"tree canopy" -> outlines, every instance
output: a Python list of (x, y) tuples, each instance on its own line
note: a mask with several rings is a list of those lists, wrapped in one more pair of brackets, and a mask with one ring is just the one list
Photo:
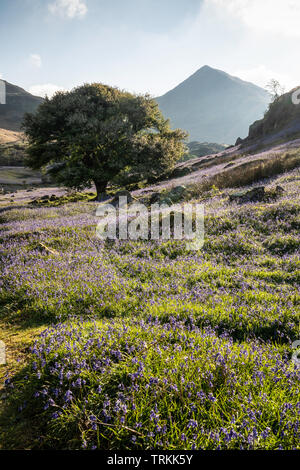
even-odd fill
[(69, 92), (57, 92), (52, 99), (46, 98), (34, 114), (26, 114), (23, 125), (28, 141), (26, 164), (34, 169), (48, 168), (49, 173), (53, 175), (58, 182), (72, 188), (81, 189), (95, 184), (98, 196), (105, 191), (109, 182), (124, 170), (129, 168), (143, 179), (147, 177), (156, 177), (171, 168), (181, 157), (185, 150), (183, 142), (187, 134), (181, 130), (171, 130), (168, 120), (164, 119), (155, 100), (148, 95), (136, 95), (102, 84), (94, 83), (81, 86)]

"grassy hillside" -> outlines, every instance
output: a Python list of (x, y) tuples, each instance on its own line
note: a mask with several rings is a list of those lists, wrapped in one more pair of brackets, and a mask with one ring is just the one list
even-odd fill
[[(6, 380), (5, 394), (1, 404), (0, 441), (3, 448), (66, 449), (299, 449), (299, 371), (291, 359), (291, 343), (299, 338), (299, 292), (300, 270), (299, 254), (300, 180), (299, 169), (269, 179), (268, 190), (280, 185), (285, 191), (273, 202), (238, 205), (227, 198), (234, 190), (214, 190), (200, 195), (206, 209), (204, 249), (187, 253), (185, 241), (130, 241), (114, 243), (102, 242), (95, 237), (96, 202), (78, 202), (59, 206), (35, 207), (25, 204), (15, 207), (3, 204), (0, 208), (1, 266), (1, 338), (8, 343), (8, 366), (0, 366), (0, 372)], [(30, 352), (27, 347), (36, 341)]]
[(25, 150), (26, 146), (26, 140), (23, 132), (11, 131), (4, 129), (0, 129), (0, 186), (1, 188), (9, 191), (18, 189), (22, 187), (27, 187), (32, 185), (41, 184), (41, 173), (24, 167)]
[(6, 87), (6, 104), (0, 106), (0, 128), (13, 131), (18, 131), (20, 130), (23, 117), (26, 112), (34, 112), (37, 108), (43, 101), (43, 98), (34, 96), (27, 92), (23, 89), (15, 85), (9, 83), (5, 81)]
[(194, 142), (190, 142), (187, 144), (188, 150), (188, 154), (185, 155), (181, 161), (185, 161), (198, 157), (215, 154), (219, 153), (226, 149), (227, 146), (225, 145), (214, 143), (202, 142), (192, 141)]
[(25, 142), (25, 135), (21, 132), (10, 131), (5, 129), (0, 129), (0, 166), (21, 166), (24, 164)]
[(22, 132), (16, 131), (12, 131), (4, 129), (0, 129), (0, 143), (1, 145), (6, 144), (8, 144), (20, 142), (24, 140), (24, 136)]
[(15, 187), (17, 188), (25, 185), (40, 184), (41, 182), (41, 174), (38, 172), (24, 167), (6, 166), (0, 166), (0, 185), (7, 187)]

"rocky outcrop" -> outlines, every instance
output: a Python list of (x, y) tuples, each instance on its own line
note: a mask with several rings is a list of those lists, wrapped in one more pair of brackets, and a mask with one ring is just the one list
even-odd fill
[(241, 204), (245, 203), (258, 202), (270, 202), (277, 199), (279, 197), (284, 193), (284, 189), (280, 186), (276, 186), (275, 190), (270, 190), (266, 191), (264, 186), (260, 186), (262, 187), (257, 187), (245, 192), (234, 193), (229, 196), (229, 200), (232, 202), (236, 202)]
[(281, 140), (290, 139), (294, 136), (300, 134), (300, 104), (296, 105), (293, 101), (293, 96), (297, 88), (296, 88), (278, 98), (272, 103), (262, 119), (256, 121), (250, 126), (248, 136), (244, 139), (239, 139), (236, 141), (236, 145), (246, 145), (252, 142), (259, 141), (260, 145), (271, 143), (277, 140)]
[(264, 200), (265, 194), (265, 187), (261, 186), (263, 187), (257, 187), (252, 189), (252, 190), (245, 192), (236, 193), (232, 194), (229, 196), (229, 200), (232, 202), (244, 203), (255, 202), (259, 202)]

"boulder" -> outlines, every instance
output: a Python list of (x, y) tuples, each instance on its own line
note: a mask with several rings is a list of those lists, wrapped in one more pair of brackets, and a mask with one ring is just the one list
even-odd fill
[(181, 167), (175, 168), (169, 175), (168, 174), (169, 178), (174, 178), (181, 177), (189, 175), (193, 171), (192, 168), (191, 168), (187, 166), (183, 166), (185, 167)]
[(242, 192), (235, 192), (237, 193), (230, 194), (229, 197), (230, 202), (233, 202), (238, 201), (242, 196), (243, 198), (244, 193)]
[(171, 206), (173, 205), (173, 201), (168, 197), (166, 197), (160, 200), (160, 205), (166, 205)]
[(178, 202), (183, 196), (186, 191), (186, 187), (182, 185), (180, 185), (173, 188), (172, 188), (168, 195), (169, 198), (172, 199), (173, 202)]
[(245, 192), (235, 193), (229, 196), (229, 200), (232, 202), (235, 201), (239, 203), (258, 202), (260, 202), (264, 200), (265, 196), (265, 187), (256, 187), (249, 191)]
[(177, 186), (173, 188), (172, 187), (171, 193), (178, 194), (182, 195), (186, 190), (186, 187), (182, 185), (178, 185), (180, 186)]
[(152, 193), (149, 201), (151, 205), (152, 204), (158, 203), (160, 202), (161, 194), (160, 192), (155, 192), (153, 193)]
[(265, 187), (256, 187), (258, 188), (254, 188), (246, 193), (243, 197), (243, 202), (259, 202), (264, 200), (265, 194)]
[(171, 205), (172, 204), (180, 201), (186, 191), (186, 187), (182, 185), (180, 185), (172, 188), (168, 191), (156, 192), (152, 193), (151, 197), (150, 198), (150, 204), (155, 204), (155, 203)]
[(278, 195), (282, 194), (282, 193), (286, 191), (281, 187), (282, 186), (277, 185), (275, 190)]
[(273, 188), (266, 192), (265, 195), (265, 201), (269, 202), (277, 200), (282, 194), (283, 194), (284, 190), (281, 186), (276, 186), (275, 190), (274, 188)]

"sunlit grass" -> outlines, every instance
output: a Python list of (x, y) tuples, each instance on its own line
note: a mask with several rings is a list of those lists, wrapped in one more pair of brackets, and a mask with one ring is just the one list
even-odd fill
[[(205, 244), (200, 252), (187, 252), (185, 241), (150, 241), (102, 242), (95, 237), (96, 203), (82, 201), (58, 206), (9, 208), (0, 214), (2, 223), (0, 257), (1, 274), (0, 295), (1, 321), (4, 326), (0, 336), (8, 345), (9, 364), (0, 368), (3, 379), (8, 373), (14, 377), (4, 390), (8, 397), (2, 403), (2, 445), (6, 448), (78, 448), (237, 449), (291, 449), (299, 447), (298, 417), (299, 375), (291, 359), (291, 343), (299, 338), (300, 272), (299, 241), (299, 180), (295, 170), (292, 175), (281, 176), (276, 183), (283, 184), (286, 191), (278, 201), (261, 204), (231, 205), (223, 192), (215, 190), (206, 203)], [(42, 334), (31, 354), (28, 349), (30, 342), (50, 323), (56, 325)]]

